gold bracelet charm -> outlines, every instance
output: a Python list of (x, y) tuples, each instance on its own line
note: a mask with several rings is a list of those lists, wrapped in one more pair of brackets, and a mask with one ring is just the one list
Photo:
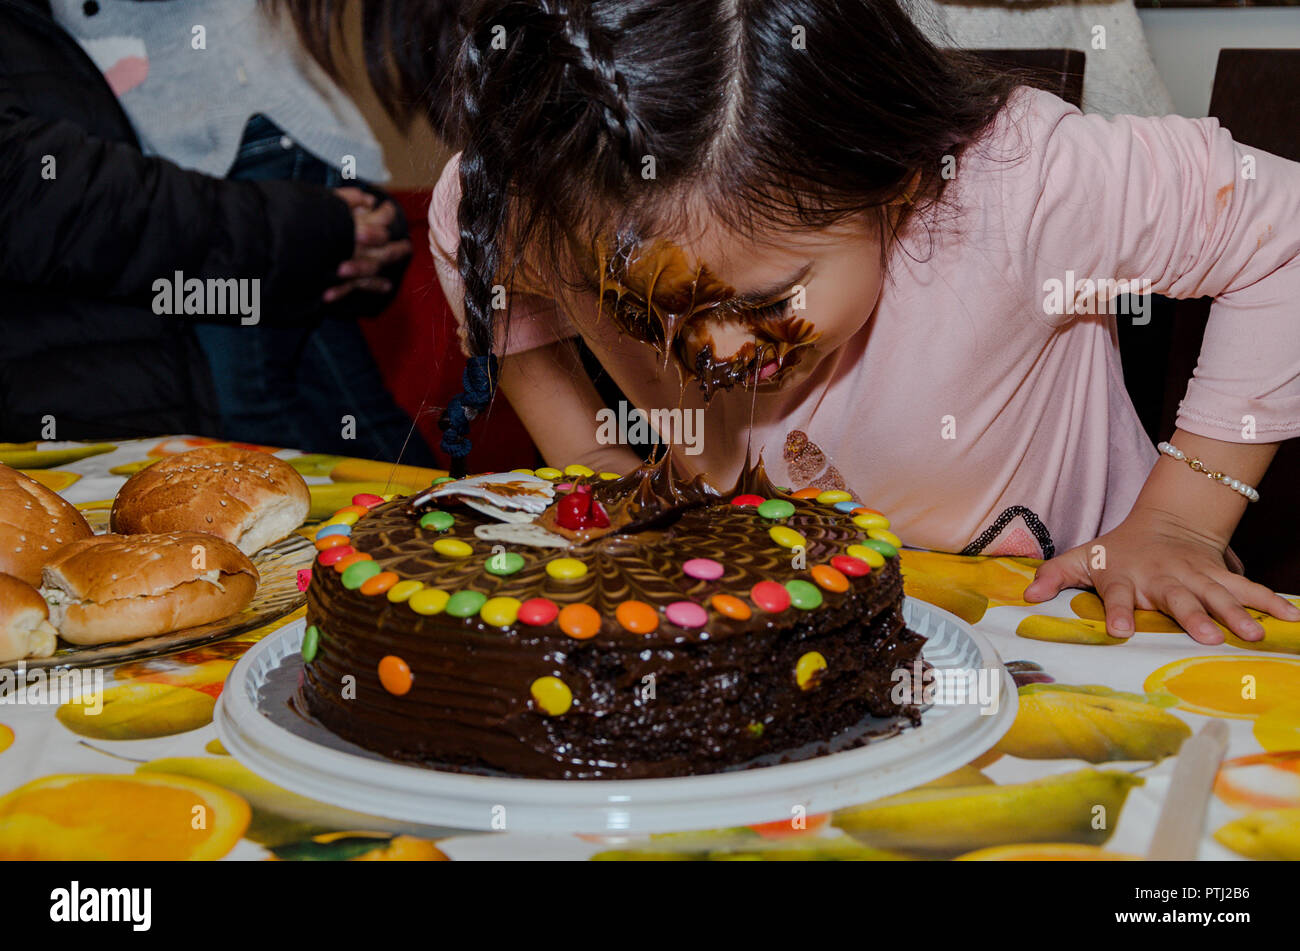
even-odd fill
[(1161, 453), (1179, 461), (1187, 462), (1192, 470), (1205, 475), (1213, 481), (1217, 482), (1237, 492), (1252, 502), (1257, 501), (1260, 497), (1258, 491), (1253, 487), (1224, 473), (1212, 470), (1198, 458), (1188, 459), (1185, 453), (1178, 449), (1168, 442), (1160, 442), (1157, 447)]

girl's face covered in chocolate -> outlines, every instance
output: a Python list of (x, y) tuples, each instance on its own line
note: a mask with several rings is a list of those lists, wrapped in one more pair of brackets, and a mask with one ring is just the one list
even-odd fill
[(840, 345), (863, 325), (875, 306), (882, 282), (879, 247), (874, 228), (860, 222), (815, 232), (772, 235), (742, 240), (718, 227), (704, 228), (700, 240), (679, 244), (668, 241), (619, 241), (597, 248), (601, 318), (612, 319), (623, 332), (656, 349), (665, 364), (676, 360), (685, 378), (697, 381), (705, 395), (737, 385), (777, 387), (797, 374), (805, 374), (826, 354)]

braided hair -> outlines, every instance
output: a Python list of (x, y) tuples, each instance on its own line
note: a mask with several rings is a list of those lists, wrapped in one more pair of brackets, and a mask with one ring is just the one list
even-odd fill
[[(499, 375), (497, 357), (510, 315), (494, 311), (523, 263), (556, 286), (595, 290), (594, 249), (684, 233), (707, 216), (743, 236), (775, 228), (816, 230), (853, 217), (882, 228), (882, 238), (940, 207), (953, 159), (978, 140), (1024, 76), (996, 71), (967, 54), (934, 46), (895, 0), (471, 0), (358, 0), (368, 10), (363, 25), (368, 64), (398, 73), (400, 90), (424, 90), (430, 115), (447, 117), (447, 134), (461, 151), (458, 268), (464, 284), (465, 340), (469, 354), (462, 390), (444, 412), (442, 446), (464, 472), (470, 422), (490, 405)], [(443, 43), (430, 12), (463, 5), (459, 46), (447, 85), (409, 71)], [(285, 6), (298, 23), (343, 5), (344, 0), (267, 0)], [(375, 62), (386, 47), (400, 52)]]

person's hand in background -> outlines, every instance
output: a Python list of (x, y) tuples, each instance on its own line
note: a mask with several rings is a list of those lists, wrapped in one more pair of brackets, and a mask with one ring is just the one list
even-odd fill
[(390, 240), (391, 228), (397, 216), (397, 207), (390, 199), (378, 203), (375, 196), (357, 187), (334, 188), (334, 193), (348, 205), (353, 217), (356, 237), (353, 256), (339, 265), (337, 273), (343, 282), (326, 290), (322, 299), (327, 303), (335, 302), (355, 290), (381, 294), (389, 293), (392, 289), (392, 281), (380, 274), (381, 270), (410, 256), (411, 246), (409, 239)]

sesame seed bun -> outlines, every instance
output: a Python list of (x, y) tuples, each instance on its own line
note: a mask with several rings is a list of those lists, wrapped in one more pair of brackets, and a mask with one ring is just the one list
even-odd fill
[(68, 544), (44, 569), (41, 593), (50, 606), (50, 616), (60, 635), (72, 644), (87, 645), (137, 639), (213, 622), (239, 612), (251, 602), (260, 578), (251, 561), (231, 543), (207, 534), (192, 531), (157, 534), (103, 535)]
[(49, 657), (55, 652), (57, 638), (55, 628), (49, 623), (47, 604), (39, 592), (29, 584), (9, 574), (0, 573), (0, 662), (15, 661), (30, 657)]
[(119, 491), (111, 511), (111, 527), (114, 532), (128, 534), (191, 531), (208, 533), (231, 542), (248, 556), (295, 531), (306, 518), (310, 508), (310, 493), (301, 475), (284, 461), (265, 453), (230, 447), (207, 447), (167, 457), (134, 474)]
[(43, 566), (65, 545), (92, 535), (92, 530), (78, 510), (54, 492), (15, 469), (0, 464), (0, 570), (33, 586), (40, 585)]

